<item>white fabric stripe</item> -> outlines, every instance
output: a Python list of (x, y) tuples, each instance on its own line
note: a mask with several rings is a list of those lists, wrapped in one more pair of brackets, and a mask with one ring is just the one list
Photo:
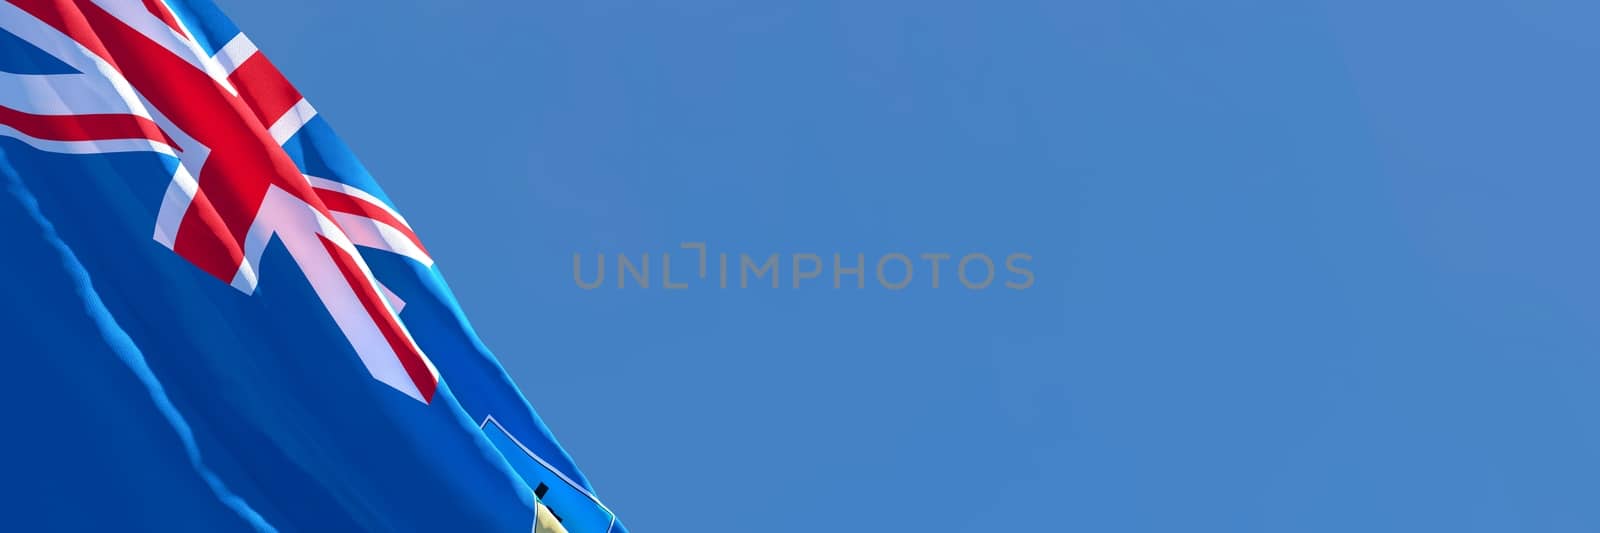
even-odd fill
[[(159, 208), (154, 235), (156, 240), (170, 249), (174, 249), (175, 239), (183, 218), (198, 190), (197, 178), (187, 168), (203, 169), (205, 160), (209, 157), (209, 148), (183, 136), (183, 140), (178, 140), (180, 145), (192, 147), (180, 153), (180, 167), (169, 184)], [(177, 131), (175, 127), (168, 131)]]
[(180, 155), (185, 164), (193, 168), (200, 168), (210, 149), (201, 145), (180, 128), (178, 128), (138, 93), (116, 68), (66, 35), (8, 2), (0, 2), (0, 27), (65, 63), (85, 75), (109, 86), (115, 96), (123, 102), (129, 113), (150, 118), (184, 150)]
[(268, 130), (275, 142), (280, 145), (292, 138), (302, 127), (316, 116), (317, 112), (306, 99), (302, 98), (271, 125)]
[[(235, 288), (252, 293), (257, 282), (255, 273), (267, 240), (278, 234), (374, 377), (419, 401), (423, 398), (382, 334), (315, 235), (321, 234), (354, 257), (365, 281), (376, 286), (374, 277), (346, 234), (333, 222), (292, 196), (276, 188), (270, 189), (246, 239), (246, 257), (235, 277)], [(116, 69), (72, 39), (10, 3), (0, 1), (0, 28), (45, 51), (85, 74), (102, 76), (131, 110), (150, 117), (185, 149), (180, 158), (186, 167), (201, 168), (210, 151), (175, 126), (139, 95)], [(120, 19), (204, 71), (231, 92), (219, 63), (200, 51), (197, 44), (172, 30), (136, 2), (108, 4), (109, 0), (95, 0)], [(38, 140), (0, 124), (0, 135), (12, 136), (42, 149), (68, 153), (94, 153), (143, 150), (173, 155), (171, 147), (143, 139), (62, 142)], [(154, 239), (170, 247), (176, 236), (177, 223), (195, 195), (194, 178), (185, 168), (180, 168), (165, 195)], [(299, 123), (285, 129), (292, 133), (315, 113), (308, 105), (296, 115)], [(436, 367), (424, 355), (423, 362), (437, 384), (439, 377)], [(421, 353), (408, 331), (404, 334), (411, 347)], [(380, 297), (384, 306), (392, 311), (394, 305)]]
[(148, 118), (148, 113), (140, 106), (130, 106), (118, 93), (115, 85), (105, 78), (83, 74), (68, 74), (34, 75), (0, 72), (0, 105), (26, 113), (40, 115), (113, 114), (130, 114)]
[[(301, 204), (314, 214), (321, 233), (337, 246), (349, 253), (362, 272), (362, 278), (381, 291), (386, 291), (358, 251), (346, 232), (336, 223), (323, 216), (302, 201)], [(414, 338), (402, 320), (398, 320), (399, 309), (385, 299), (380, 299), (394, 316), (407, 344), (417, 353), (421, 355), (422, 361), (436, 384), (442, 380), (436, 367), (416, 343)], [(398, 362), (398, 355), (390, 351), (391, 356)]]
[(220, 65), (202, 50), (197, 42), (187, 36), (176, 31), (152, 13), (140, 2), (125, 0), (93, 0), (94, 3), (138, 32), (198, 69), (206, 73), (232, 94), (237, 95), (237, 91), (227, 79), (227, 74)]
[(407, 220), (385, 202), (373, 195), (359, 188), (336, 181), (307, 174), (305, 176), (313, 187), (335, 191), (359, 198), (382, 209), (406, 226), (406, 229), (411, 229)]
[(0, 136), (18, 139), (40, 150), (59, 153), (74, 154), (91, 154), (148, 151), (176, 157), (172, 148), (165, 144), (145, 139), (120, 139), (77, 141), (63, 141), (42, 139), (24, 134), (7, 125), (0, 124)]
[(190, 30), (182, 17), (178, 16), (176, 10), (171, 7), (166, 0), (158, 0), (166, 9), (180, 29), (179, 36), (184, 40), (197, 42), (194, 32)]
[(412, 259), (426, 266), (432, 266), (433, 262), (431, 258), (402, 232), (378, 221), (358, 214), (334, 211), (333, 218), (356, 245), (395, 253)]
[(163, 200), (159, 208), (153, 239), (170, 249), (174, 249), (176, 236), (184, 214), (198, 190), (198, 183), (184, 165), (180, 164), (164, 195)]
[(241, 32), (220, 48), (213, 58), (226, 73), (231, 75), (239, 66), (253, 55), (258, 52), (256, 45)]
[(406, 304), (404, 300), (402, 299), (386, 286), (379, 282), (377, 285), (386, 300), (397, 315), (402, 312)]
[(329, 253), (316, 236), (322, 232), (343, 249), (338, 228), (319, 229), (325, 222), (307, 204), (274, 187), (268, 193), (251, 233), (263, 232), (268, 235), (277, 234), (311, 284), (315, 292), (373, 377), (419, 401), (423, 400), (417, 385), (413, 382), (384, 336), (365, 308)]
[[(323, 216), (302, 200), (276, 187), (271, 187), (247, 235), (241, 272), (257, 270), (267, 242), (275, 235), (283, 243), (371, 374), (380, 381), (420, 401), (422, 396), (387, 340), (316, 236), (320, 234), (342, 250), (351, 255), (361, 272), (361, 278), (380, 292), (384, 291), (344, 231), (334, 222)], [(243, 274), (235, 277), (235, 287), (248, 294), (254, 292), (255, 286), (253, 273), (248, 284)], [(408, 344), (419, 353), (423, 354), (402, 322), (398, 322)], [(436, 367), (423, 355), (423, 361), (436, 383), (440, 379)], [(393, 304), (384, 298), (379, 298), (389, 313), (397, 313)]]
[(60, 60), (83, 74), (101, 76), (108, 79), (117, 89), (118, 93), (124, 96), (124, 100), (129, 99), (134, 93), (121, 74), (100, 58), (67, 36), (18, 7), (7, 2), (0, 2), (0, 27)]
[(182, 156), (186, 164), (194, 168), (200, 168), (199, 163), (203, 161), (210, 150), (196, 143), (191, 136), (177, 127), (137, 92), (117, 69), (76, 41), (18, 7), (8, 2), (0, 2), (0, 27), (84, 74), (108, 84), (133, 114), (151, 118), (184, 150)]
[(396, 228), (377, 220), (354, 213), (334, 212), (335, 221), (341, 225), (357, 245), (392, 252), (412, 259), (426, 266), (430, 266), (434, 263), (428, 253), (416, 245), (402, 230), (411, 230), (409, 223), (397, 212), (385, 202), (363, 190), (343, 183), (311, 175), (304, 175), (314, 188), (338, 192), (355, 197), (381, 209), (405, 226), (404, 228)]
[[(302, 200), (301, 205), (314, 214), (319, 228), (319, 232), (340, 248), (350, 254), (363, 274), (362, 278), (376, 288), (382, 289), (381, 285), (346, 233), (334, 222), (318, 213)], [(431, 361), (417, 344), (402, 320), (397, 320), (406, 342), (419, 354), (423, 354), (422, 361), (436, 383), (440, 382), (440, 374)], [(385, 300), (384, 305), (389, 308), (389, 312), (397, 318), (399, 311)]]
[[(0, 27), (91, 78), (112, 88), (107, 98), (115, 98), (121, 101), (131, 113), (150, 118), (184, 150), (177, 155), (185, 168), (176, 173), (163, 201), (154, 238), (170, 249), (183, 212), (188, 208), (196, 189), (192, 184), (195, 178), (187, 168), (202, 168), (210, 150), (176, 126), (138, 93), (117, 69), (70, 37), (8, 2), (0, 2)], [(18, 135), (13, 135), (40, 149), (66, 153), (102, 153), (147, 150), (172, 155), (172, 147), (142, 139), (102, 141), (76, 141), (72, 142), (46, 141)]]

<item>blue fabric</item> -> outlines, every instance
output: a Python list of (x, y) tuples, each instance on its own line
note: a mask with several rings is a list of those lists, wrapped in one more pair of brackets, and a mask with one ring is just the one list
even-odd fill
[(29, 44), (10, 32), (0, 30), (0, 72), (35, 75), (40, 74), (64, 74), (77, 73), (78, 71), (56, 58)]
[[(70, 463), (94, 449), (110, 466), (76, 499), (60, 494), (38, 497), (78, 506), (114, 499), (97, 485), (138, 486), (152, 476), (182, 467), (203, 480), (212, 472), (219, 481), (202, 502), (219, 507), (236, 493), (270, 525), (284, 531), (526, 531), (532, 522), (532, 493), (466, 415), (446, 384), (428, 405), (373, 380), (281, 245), (270, 245), (263, 259), (260, 288), (249, 296), (211, 278), (151, 238), (151, 225), (171, 161), (149, 153), (83, 156), (41, 152), (10, 138), (0, 138), (0, 154), (17, 186), (37, 200), (34, 224), (4, 224), (0, 234), (6, 243), (37, 237), (41, 225), (49, 224), (82, 267), (75, 275), (61, 259), (17, 246), (2, 268), (10, 291), (30, 290), (35, 298), (11, 298), (6, 331), (14, 337), (26, 332), (36, 344), (12, 358), (30, 364), (93, 356), (92, 348), (127, 359), (139, 354), (175, 409), (192, 430), (200, 462), (174, 449), (127, 450), (119, 443), (122, 431), (102, 431), (90, 421), (72, 427), (81, 434), (66, 439), (79, 447), (45, 448), (50, 460)], [(93, 369), (69, 367), (52, 383), (31, 382), (37, 402), (132, 408), (126, 388), (92, 386), (108, 377)], [(84, 303), (64, 296), (86, 294), (104, 307), (99, 319), (57, 320), (58, 315), (82, 314)], [(36, 463), (41, 451), (5, 450), (8, 472)], [(185, 509), (202, 503), (183, 493), (151, 492), (140, 493)], [(120, 517), (122, 527), (138, 530), (185, 531), (181, 524), (131, 523)], [(172, 435), (175, 423), (124, 428), (127, 432)], [(53, 278), (70, 280), (70, 292), (41, 283)], [(242, 527), (195, 526), (194, 531), (241, 529), (248, 521), (238, 520)], [(0, 514), (13, 515), (19, 500), (5, 500)], [(46, 475), (14, 478), (44, 484)], [(20, 210), (6, 206), (7, 217)]]
[[(425, 404), (373, 379), (285, 249), (273, 241), (262, 256), (259, 287), (249, 295), (216, 280), (152, 238), (156, 214), (178, 162), (152, 151), (87, 155), (46, 152), (10, 137), (0, 137), (0, 251), (0, 330), (7, 338), (0, 350), (15, 371), (4, 419), (16, 437), (0, 440), (0, 468), (8, 494), (0, 502), (7, 530), (248, 531), (529, 531), (536, 492), (563, 503), (574, 533), (623, 531), (594, 497), (587, 481), (474, 333), (435, 269), (397, 256), (364, 252), (377, 276), (409, 303), (401, 318), (444, 377), (432, 401)], [(319, 117), (287, 145), (289, 154), (308, 172), (359, 186), (388, 202), (372, 179)], [(211, 53), (230, 40), (238, 30), (207, 1), (171, 2), (179, 17)], [(0, 68), (25, 75), (71, 72), (71, 68), (9, 34), (0, 35)], [(509, 450), (481, 430), (490, 416), (506, 424), (524, 446)], [(531, 453), (539, 455), (537, 471), (526, 468)]]
[[(399, 316), (457, 394), (459, 401), (474, 422), (481, 426), (491, 417), (521, 444), (507, 448), (504, 440), (492, 439), (501, 453), (507, 455), (522, 480), (530, 487), (544, 486), (544, 501), (572, 533), (625, 531), (612, 514), (596, 497), (592, 486), (471, 327), (436, 265), (428, 266), (390, 252), (362, 248), (361, 253), (376, 277), (406, 304)], [(313, 119), (283, 145), (304, 173), (354, 186), (389, 204), (387, 195), (321, 116)], [(518, 460), (513, 456), (535, 456), (538, 460)]]
[(176, 17), (189, 29), (206, 52), (213, 55), (241, 32), (210, 0), (167, 0), (166, 5), (171, 8)]
[[(436, 264), (431, 267), (383, 250), (362, 249), (362, 255), (378, 279), (407, 304), (399, 315), (416, 340), (453, 387), (460, 402), (473, 421), (481, 426), (491, 417), (522, 445), (517, 447), (499, 446), (500, 453), (510, 456), (530, 455), (538, 458), (530, 461), (511, 459), (520, 477), (531, 487), (546, 486), (545, 503), (563, 519), (563, 525), (574, 533), (624, 531), (609, 509), (600, 502), (586, 477), (475, 333), (454, 298)], [(304, 173), (354, 186), (393, 206), (382, 188), (320, 115), (283, 143), (286, 151)]]
[[(0, 508), (8, 531), (67, 530), (229, 531), (236, 530), (272, 530), (249, 505), (228, 490), (202, 461), (190, 428), (173, 404), (139, 350), (103, 304), (84, 267), (49, 222), (7, 158), (0, 158), (0, 245), (6, 282), (0, 284), (0, 324), (5, 324), (5, 341), (0, 350), (10, 373), (0, 414), (9, 430), (0, 442), (0, 471), (5, 472)], [(0, 138), (0, 154), (13, 154), (16, 143)]]

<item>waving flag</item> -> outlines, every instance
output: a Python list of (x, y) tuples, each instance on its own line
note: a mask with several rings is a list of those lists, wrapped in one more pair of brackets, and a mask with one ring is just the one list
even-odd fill
[[(98, 525), (135, 530), (539, 531), (611, 532), (624, 530), (468, 324), (416, 233), (315, 110), (235, 26), (206, 0), (9, 0), (0, 4), (0, 193), (0, 243), (7, 251), (0, 288), (31, 299), (1, 309), (18, 358), (45, 358), (28, 389), (42, 406), (60, 406), (56, 417), (28, 411), (13, 418), (41, 421), (64, 445), (36, 433), (10, 444), (31, 452), (5, 454), (6, 482), (33, 485), (30, 499), (0, 500), (0, 514), (47, 529)], [(128, 514), (64, 516), (52, 509), (99, 506), (107, 498), (122, 498)], [(191, 523), (154, 508), (195, 509)], [(107, 496), (97, 486), (140, 492)], [(52, 479), (51, 471), (84, 479)]]

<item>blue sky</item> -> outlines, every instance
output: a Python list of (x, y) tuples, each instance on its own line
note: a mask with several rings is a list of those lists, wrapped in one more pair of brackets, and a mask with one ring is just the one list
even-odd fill
[[(427, 242), (476, 326), (610, 503), (635, 531), (1146, 531), (1588, 531), (1600, 526), (1600, 328), (1600, 258), (1592, 235), (1600, 225), (1595, 5), (1574, 0), (1438, 2), (1180, 1), (494, 2), (222, 2), (223, 6), (347, 139)], [(660, 254), (702, 240), (716, 253), (1030, 253), (1037, 284), (1026, 290), (965, 291), (946, 274), (941, 288), (830, 290), (827, 281), (798, 290), (581, 290), (572, 282), (571, 254)]]

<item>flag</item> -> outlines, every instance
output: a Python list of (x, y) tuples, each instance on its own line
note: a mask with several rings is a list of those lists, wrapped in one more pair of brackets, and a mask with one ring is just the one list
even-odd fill
[[(207, 0), (11, 0), (0, 4), (0, 208), (8, 223), (0, 227), (0, 294), (21, 296), (4, 308), (3, 352), (35, 373), (12, 419), (39, 427), (9, 445), (30, 453), (0, 458), (11, 474), (0, 482), (49, 488), (0, 503), (0, 513), (51, 529), (97, 524), (135, 530), (436, 531), (528, 531), (549, 520), (574, 533), (625, 531), (467, 322), (421, 239), (316, 110), (218, 9)], [(121, 516), (76, 516), (70, 525), (55, 509), (105, 506), (106, 499), (120, 499)]]

